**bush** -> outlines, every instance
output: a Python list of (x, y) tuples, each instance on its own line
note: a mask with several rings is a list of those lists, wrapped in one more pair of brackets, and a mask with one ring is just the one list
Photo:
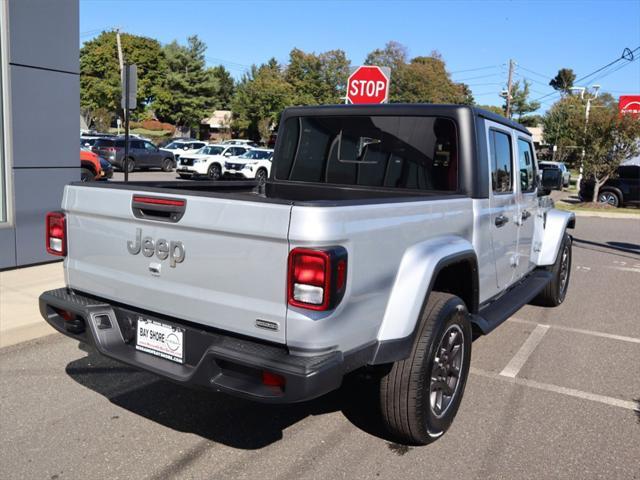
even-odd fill
[(150, 120), (144, 120), (140, 122), (130, 122), (130, 128), (132, 129), (141, 128), (146, 130), (157, 131), (166, 131), (172, 133), (176, 128), (171, 124), (149, 119)]

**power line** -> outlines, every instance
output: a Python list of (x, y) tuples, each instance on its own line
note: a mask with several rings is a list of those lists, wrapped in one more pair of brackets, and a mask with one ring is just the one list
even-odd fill
[(517, 66), (521, 69), (538, 76), (547, 80), (548, 80), (552, 77), (546, 76), (548, 75), (541, 74), (537, 72), (522, 66), (523, 65), (518, 64)]
[(464, 81), (479, 79), (492, 77), (500, 75), (499, 73), (494, 73), (492, 74), (484, 75), (466, 78), (464, 79), (460, 79), (454, 80), (457, 82), (466, 82)]
[(500, 68), (500, 65), (491, 65), (487, 66), (461, 70), (450, 72), (451, 75), (453, 75), (461, 73), (471, 72), (485, 70), (496, 68)]

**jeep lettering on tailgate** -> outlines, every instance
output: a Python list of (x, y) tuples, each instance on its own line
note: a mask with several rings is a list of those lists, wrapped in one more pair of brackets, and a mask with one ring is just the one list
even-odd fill
[(170, 267), (175, 268), (176, 264), (184, 262), (185, 254), (185, 249), (181, 241), (168, 241), (164, 239), (159, 239), (156, 241), (151, 237), (147, 236), (143, 238), (141, 229), (137, 227), (135, 241), (127, 241), (127, 248), (130, 254), (135, 255), (141, 252), (146, 257), (151, 257), (155, 254), (160, 260), (170, 259)]

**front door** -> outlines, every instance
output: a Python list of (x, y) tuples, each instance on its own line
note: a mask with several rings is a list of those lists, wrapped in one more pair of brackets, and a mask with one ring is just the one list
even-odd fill
[(537, 170), (535, 163), (533, 146), (527, 138), (517, 137), (518, 178), (519, 206), (517, 220), (518, 226), (518, 253), (516, 261), (516, 279), (522, 278), (530, 272), (535, 266), (532, 260), (532, 255), (535, 219), (538, 211), (538, 199), (536, 187)]
[(518, 225), (518, 204), (513, 172), (514, 160), (513, 156), (512, 133), (507, 127), (486, 120), (488, 138), (491, 181), (490, 203), (491, 207), (491, 222), (490, 226), (496, 270), (498, 289), (503, 289), (513, 283), (515, 275), (515, 268), (517, 264)]

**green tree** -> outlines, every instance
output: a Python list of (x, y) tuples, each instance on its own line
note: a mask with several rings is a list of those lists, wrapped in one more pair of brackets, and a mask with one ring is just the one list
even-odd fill
[[(529, 101), (530, 89), (530, 83), (526, 80), (524, 80), (522, 86), (518, 80), (512, 86), (511, 97), (512, 95), (511, 106), (512, 115), (517, 115), (519, 119), (528, 113), (538, 110), (540, 107), (540, 103), (536, 101)], [(505, 106), (505, 112), (506, 110), (506, 104)]]
[(156, 98), (153, 104), (153, 109), (159, 120), (175, 124), (179, 130), (184, 132), (197, 127), (202, 119), (218, 106), (219, 83), (212, 69), (207, 69), (205, 65), (205, 56), (206, 46), (196, 35), (188, 38), (186, 46), (180, 45), (175, 41), (165, 46), (163, 50), (169, 70), (161, 87), (156, 90)]
[[(96, 119), (92, 112), (100, 112), (100, 117), (104, 118), (104, 110), (111, 112), (114, 117), (120, 110), (121, 87), (120, 72), (115, 32), (104, 32), (95, 38), (85, 43), (80, 51), (80, 96), (81, 108), (87, 113), (88, 123), (95, 123)], [(160, 44), (156, 40), (144, 37), (127, 34), (121, 34), (121, 39), (124, 61), (138, 66), (138, 90), (137, 94), (138, 112), (142, 111), (155, 100), (158, 89), (167, 71), (167, 67)]]
[(523, 116), (519, 118), (519, 123), (527, 127), (535, 127), (543, 123), (544, 117), (541, 115), (526, 115), (528, 116)]
[(571, 88), (576, 78), (576, 76), (572, 69), (562, 68), (558, 72), (554, 78), (550, 80), (549, 85), (557, 91), (564, 93), (569, 93)]
[(300, 105), (333, 104), (340, 103), (345, 94), (346, 88), (346, 83), (349, 73), (349, 62), (343, 50), (333, 50), (316, 55), (315, 53), (307, 53), (298, 49), (293, 49), (290, 53), (289, 63), (284, 72), (284, 79), (293, 87), (294, 95), (293, 104)]
[(217, 80), (219, 86), (218, 97), (219, 105), (221, 109), (229, 110), (234, 93), (235, 83), (230, 73), (224, 66), (220, 65), (211, 69), (212, 74)]
[(368, 54), (365, 60), (365, 65), (374, 65), (384, 67), (389, 67), (392, 71), (392, 76), (394, 71), (406, 65), (408, 57), (407, 47), (395, 41), (389, 41), (383, 49), (376, 49)]
[(494, 113), (498, 115), (505, 116), (505, 113), (503, 108), (497, 106), (491, 105), (477, 105), (477, 107)]
[(251, 71), (243, 76), (238, 84), (231, 104), (234, 117), (232, 128), (239, 131), (251, 139), (260, 140), (267, 130), (267, 122), (270, 127), (276, 124), (282, 111), (294, 101), (294, 88), (285, 80), (282, 69), (276, 60), (272, 58), (267, 63), (260, 66), (252, 66)]

